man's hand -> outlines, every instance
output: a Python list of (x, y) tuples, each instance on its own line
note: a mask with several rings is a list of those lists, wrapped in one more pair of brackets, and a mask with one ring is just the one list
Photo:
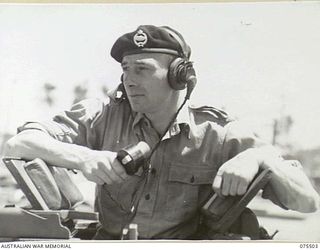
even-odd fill
[(117, 154), (115, 152), (105, 151), (99, 151), (91, 150), (84, 156), (84, 160), (80, 163), (80, 169), (85, 177), (90, 181), (94, 182), (101, 185), (105, 183), (110, 184), (123, 182), (128, 176), (124, 168), (121, 164), (116, 158)]
[(260, 164), (258, 160), (256, 149), (247, 149), (228, 161), (223, 164), (219, 169), (215, 178), (212, 186), (214, 191), (219, 195), (226, 196), (230, 195), (232, 196), (245, 194), (248, 187), (258, 172)]

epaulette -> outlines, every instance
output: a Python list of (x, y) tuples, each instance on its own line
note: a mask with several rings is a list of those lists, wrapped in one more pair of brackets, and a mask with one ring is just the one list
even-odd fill
[(189, 107), (196, 113), (206, 114), (206, 119), (211, 120), (221, 125), (224, 125), (234, 120), (234, 118), (233, 118), (224, 111), (220, 109), (210, 106), (200, 106), (190, 105)]

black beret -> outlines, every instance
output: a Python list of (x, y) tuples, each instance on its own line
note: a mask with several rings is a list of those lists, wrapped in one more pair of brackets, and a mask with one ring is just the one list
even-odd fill
[(121, 62), (124, 56), (129, 54), (152, 53), (162, 53), (174, 55), (178, 57), (181, 57), (187, 60), (189, 59), (191, 54), (191, 50), (189, 46), (188, 46), (180, 33), (167, 26), (163, 26), (159, 27), (151, 25), (140, 25), (135, 31), (122, 35), (114, 44), (111, 50), (111, 55), (116, 61)]

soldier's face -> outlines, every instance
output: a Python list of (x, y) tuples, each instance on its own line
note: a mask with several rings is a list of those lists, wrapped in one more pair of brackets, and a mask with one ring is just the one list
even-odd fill
[(151, 113), (156, 112), (165, 106), (164, 104), (170, 99), (174, 90), (169, 86), (167, 78), (168, 67), (172, 59), (169, 55), (153, 53), (140, 54), (128, 55), (124, 57), (121, 64), (123, 71), (123, 80), (126, 92), (133, 111), (145, 113)]

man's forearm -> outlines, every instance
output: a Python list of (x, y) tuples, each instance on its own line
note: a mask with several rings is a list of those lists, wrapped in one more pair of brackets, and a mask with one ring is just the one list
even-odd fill
[(76, 169), (82, 171), (83, 175), (90, 181), (94, 182), (101, 185), (106, 184), (118, 183), (124, 181), (128, 176), (126, 173), (124, 168), (116, 158), (116, 152), (92, 150), (86, 147), (78, 145), (65, 143), (54, 139), (44, 132), (37, 130), (33, 130), (26, 130), (15, 136), (7, 142), (5, 152), (6, 156), (20, 157), (27, 160), (32, 160), (36, 158), (40, 158), (45, 161), (50, 165), (72, 169)]
[(276, 194), (279, 199), (284, 205), (290, 209), (302, 212), (313, 212), (319, 209), (319, 197), (317, 193), (312, 186), (306, 175), (303, 173), (302, 169), (299, 169), (292, 166), (287, 162), (282, 162), (283, 166), (274, 168), (273, 171), (273, 176), (271, 179), (271, 184)]
[(276, 150), (272, 147), (262, 147), (264, 148), (257, 149), (260, 163), (260, 167), (265, 168), (270, 168), (273, 173), (270, 182), (276, 195), (280, 202), (288, 208), (294, 210), (302, 212), (312, 212), (316, 211), (319, 207), (319, 196), (313, 187), (308, 178), (303, 171), (301, 167), (292, 165), (291, 161), (287, 161), (280, 158)]
[(6, 143), (5, 147), (4, 156), (20, 157), (27, 160), (31, 160), (36, 158), (40, 158), (47, 162), (48, 164), (71, 169), (79, 169), (80, 163), (85, 161), (85, 156), (90, 149), (85, 147), (73, 144), (64, 143), (56, 140), (51, 137), (44, 132), (36, 130), (26, 130), (17, 135), (13, 137)]

